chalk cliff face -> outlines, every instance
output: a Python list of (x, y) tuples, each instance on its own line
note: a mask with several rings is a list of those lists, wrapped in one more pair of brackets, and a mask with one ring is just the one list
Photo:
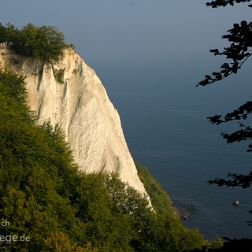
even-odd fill
[[(118, 173), (120, 178), (140, 192), (144, 194), (146, 193), (142, 183), (138, 178), (137, 171), (125, 140), (119, 116), (116, 110), (110, 101), (104, 88), (100, 80), (92, 69), (71, 49), (65, 50), (64, 57), (62, 61), (56, 65), (44, 65), (40, 62), (17, 55), (4, 46), (0, 46), (0, 67), (9, 66), (17, 72), (26, 76), (26, 85), (28, 93), (27, 103), (30, 107), (38, 116), (38, 123), (42, 123), (50, 119), (52, 124), (60, 124), (73, 151), (74, 158), (80, 169), (88, 173), (101, 171), (114, 172)], [(62, 81), (57, 81), (55, 77), (60, 73), (62, 74)]]

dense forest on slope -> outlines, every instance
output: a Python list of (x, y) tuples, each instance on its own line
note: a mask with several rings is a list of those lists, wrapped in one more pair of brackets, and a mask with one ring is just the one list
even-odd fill
[[(36, 124), (36, 118), (26, 105), (25, 76), (19, 76), (7, 69), (0, 69), (0, 217), (1, 221), (0, 230), (0, 246), (3, 251), (65, 251), (169, 251), (176, 252), (189, 251), (209, 245), (197, 230), (190, 230), (183, 226), (167, 195), (150, 175), (144, 167), (137, 165), (140, 178), (144, 184), (153, 204), (153, 210), (149, 205), (148, 201), (136, 191), (118, 179), (117, 175), (81, 173), (73, 160), (71, 151), (59, 126), (54, 127), (48, 122), (40, 126)], [(27, 56), (39, 59), (46, 63), (52, 63), (61, 59), (64, 46), (57, 47), (57, 43), (52, 38), (59, 38), (59, 45), (65, 45), (63, 37), (55, 28), (27, 26), (20, 30), (10, 25), (6, 26), (0, 25), (0, 42), (4, 42), (18, 53)], [(40, 43), (48, 42), (46, 46), (40, 48)]]
[[(171, 204), (160, 188), (153, 182), (147, 187), (152, 188), (151, 196), (155, 213), (148, 206), (148, 202), (133, 189), (122, 182), (115, 175), (111, 176), (104, 174), (86, 174), (78, 172), (77, 167), (74, 163), (70, 150), (59, 127), (52, 127), (49, 122), (41, 126), (35, 125), (35, 117), (25, 104), (25, 91), (24, 78), (6, 70), (0, 70), (0, 193), (0, 214), (2, 221), (7, 221), (9, 225), (0, 225), (1, 242), (0, 246), (8, 251), (189, 251), (207, 244), (198, 231), (185, 228), (181, 223)], [(30, 237), (29, 241), (19, 241), (20, 237)], [(141, 176), (146, 178), (144, 182), (150, 183), (146, 173)], [(13, 241), (12, 237), (17, 237), (18, 241)], [(9, 240), (1, 240), (9, 236)]]

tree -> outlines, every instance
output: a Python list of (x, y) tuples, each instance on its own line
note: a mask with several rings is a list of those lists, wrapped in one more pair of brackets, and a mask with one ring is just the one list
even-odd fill
[(5, 26), (0, 23), (0, 43), (6, 43), (16, 52), (27, 57), (30, 57), (39, 59), (46, 63), (51, 63), (58, 62), (63, 56), (63, 51), (67, 46), (64, 41), (64, 34), (58, 31), (56, 27), (50, 26), (40, 26), (38, 27), (32, 24), (29, 24), (20, 29), (15, 28), (15, 26), (8, 24)]
[[(252, 50), (252, 22), (248, 22), (244, 20), (239, 23), (235, 23), (232, 28), (227, 31), (227, 34), (223, 35), (222, 38), (228, 40), (229, 46), (220, 51), (216, 49), (209, 50), (216, 56), (224, 56), (228, 62), (226, 62), (220, 66), (220, 70), (209, 75), (205, 75), (205, 79), (199, 82), (197, 86), (206, 86), (221, 80), (233, 74), (236, 74), (240, 70), (242, 66), (252, 55), (251, 48)], [(208, 117), (210, 122), (217, 125), (233, 121), (239, 121), (239, 129), (231, 133), (222, 133), (222, 137), (229, 143), (239, 142), (252, 139), (252, 127), (244, 123), (244, 122), (252, 112), (252, 101), (248, 101), (237, 108), (223, 116), (221, 115), (216, 115)], [(229, 179), (216, 179), (208, 181), (211, 184), (216, 184), (220, 186), (229, 186), (234, 187), (239, 186), (243, 188), (247, 188), (251, 186), (252, 182), (252, 171), (248, 174), (228, 174)], [(224, 7), (228, 5), (232, 6), (238, 3), (250, 2), (252, 0), (215, 0), (207, 3), (206, 5), (213, 8)], [(248, 152), (252, 152), (252, 144), (248, 144)], [(252, 7), (252, 5), (248, 5), (248, 7)]]

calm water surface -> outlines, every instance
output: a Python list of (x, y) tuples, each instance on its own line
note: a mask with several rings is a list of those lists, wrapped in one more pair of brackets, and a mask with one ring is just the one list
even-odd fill
[[(129, 75), (111, 74), (105, 72), (104, 77), (109, 76), (104, 83), (111, 99), (119, 111), (126, 139), (134, 159), (148, 167), (151, 173), (161, 184), (171, 197), (176, 207), (184, 209), (192, 209), (190, 217), (185, 221), (186, 226), (199, 228), (208, 239), (217, 235), (238, 238), (252, 236), (252, 227), (248, 227), (246, 223), (252, 216), (248, 212), (252, 207), (251, 189), (223, 188), (208, 184), (207, 180), (217, 177), (222, 177), (229, 172), (246, 172), (250, 170), (252, 162), (252, 155), (246, 152), (246, 144), (228, 144), (219, 136), (222, 131), (236, 129), (236, 124), (224, 127), (208, 124), (206, 117), (215, 113), (227, 111), (235, 106), (244, 100), (249, 90), (237, 89), (234, 83), (236, 79), (231, 80), (229, 86), (216, 90), (195, 88), (194, 78), (190, 77), (189, 68), (183, 76), (178, 76), (173, 73), (154, 68), (144, 69), (131, 67)], [(232, 202), (236, 200), (240, 200), (240, 207), (233, 207)], [(230, 91), (225, 92), (230, 85)], [(187, 73), (189, 77), (185, 79)], [(237, 102), (237, 97), (241, 97)]]

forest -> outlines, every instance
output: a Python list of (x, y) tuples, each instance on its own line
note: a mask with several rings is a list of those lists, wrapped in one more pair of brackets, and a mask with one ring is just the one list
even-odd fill
[[(65, 142), (63, 132), (57, 124), (54, 128), (49, 121), (40, 126), (36, 124), (36, 117), (29, 109), (25, 102), (26, 95), (25, 82), (25, 77), (18, 75), (7, 69), (0, 69), (0, 213), (1, 223), (6, 223), (10, 225), (0, 225), (0, 247), (6, 251), (128, 251), (189, 251), (214, 246), (204, 239), (199, 231), (186, 228), (182, 223), (168, 196), (141, 165), (137, 165), (139, 174), (151, 198), (153, 208), (150, 207), (148, 201), (136, 191), (120, 180), (116, 174), (109, 175), (105, 173), (87, 174), (80, 172), (74, 162), (69, 145)], [(216, 246), (221, 243), (215, 242)]]

